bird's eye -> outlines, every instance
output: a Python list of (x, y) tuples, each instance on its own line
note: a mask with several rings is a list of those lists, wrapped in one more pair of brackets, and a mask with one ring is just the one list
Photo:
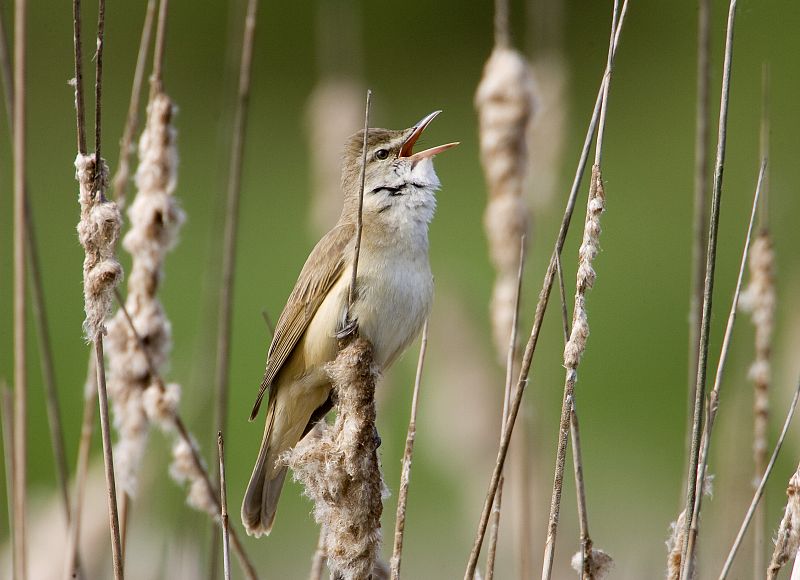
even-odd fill
[(389, 155), (389, 151), (386, 149), (380, 149), (376, 151), (375, 156), (378, 160), (383, 160), (387, 159)]

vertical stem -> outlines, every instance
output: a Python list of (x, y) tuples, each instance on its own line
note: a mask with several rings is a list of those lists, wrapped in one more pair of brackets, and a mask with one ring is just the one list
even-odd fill
[(229, 521), (227, 507), (227, 498), (224, 459), (224, 439), (222, 433), (218, 432), (218, 439), (219, 472), (220, 488), (221, 522), (223, 545), (223, 571), (225, 580), (231, 580), (230, 554)]
[(26, 56), (27, 0), (15, 0), (14, 49), (14, 86), (13, 127), (14, 141), (13, 145), (14, 229), (14, 391), (14, 461), (14, 569), (15, 579), (24, 580), (27, 576), (26, 547), (27, 423), (27, 389), (26, 344), (27, 337), (25, 316), (26, 312), (25, 278), (26, 274), (25, 254), (26, 232), (25, 209), (26, 135)]
[(326, 559), (326, 530), (324, 524), (321, 526), (316, 549), (312, 559), (312, 565), (309, 576), (309, 580), (321, 580), (324, 571)]
[(508, 47), (510, 44), (509, 21), (509, 4), (508, 0), (495, 0), (494, 5), (494, 26), (495, 46), (500, 47)]
[(169, 5), (169, 0), (160, 0), (159, 7), (156, 37), (153, 55), (153, 66), (150, 81), (150, 101), (157, 94), (163, 90), (163, 72), (162, 74), (165, 50), (166, 33), (167, 17)]
[(694, 150), (694, 192), (692, 238), (692, 278), (690, 298), (689, 323), (688, 384), (686, 440), (686, 456), (689, 457), (691, 438), (691, 411), (695, 395), (699, 346), (700, 324), (703, 295), (703, 282), (705, 271), (705, 263), (703, 259), (703, 249), (707, 244), (705, 225), (707, 221), (709, 178), (708, 149), (710, 129), (710, 22), (711, 0), (698, 0), (698, 26), (697, 49), (695, 139)]
[(397, 509), (393, 549), (393, 554), (391, 560), (391, 580), (399, 580), (402, 554), (409, 484), (416, 432), (416, 421), (420, 386), (428, 340), (428, 321), (426, 321), (423, 329), (418, 362), (412, 398), (411, 410), (404, 452)]
[(365, 180), (367, 149), (369, 125), (369, 117), (372, 91), (368, 89), (366, 95), (362, 150), (362, 163), (360, 176), (359, 197), (357, 220), (356, 239), (351, 277), (351, 282), (348, 295), (347, 311), (348, 323), (349, 319), (350, 309), (354, 303), (356, 290), (357, 274), (360, 252), (363, 224), (363, 197), (365, 184)]
[(84, 397), (84, 401), (77, 463), (75, 475), (74, 496), (71, 512), (72, 516), (68, 530), (65, 566), (63, 576), (64, 580), (70, 580), (76, 577), (79, 564), (79, 546), (83, 508), (88, 471), (92, 437), (94, 429), (94, 395), (97, 391), (97, 374), (94, 353), (89, 358)]
[[(2, 442), (5, 474), (7, 509), (8, 521), (11, 538), (12, 546), (15, 545), (13, 536), (14, 532), (14, 489), (13, 451), (14, 447), (13, 440), (14, 433), (13, 426), (13, 395), (5, 381), (0, 379), (0, 421), (2, 421)], [(15, 557), (12, 550), (12, 558)]]
[(122, 137), (120, 143), (120, 155), (118, 167), (112, 180), (114, 197), (121, 210), (125, 203), (130, 171), (129, 170), (133, 139), (137, 128), (141, 89), (143, 84), (144, 72), (151, 36), (156, 4), (156, 0), (148, 0), (144, 22), (141, 35), (128, 110)]
[[(244, 145), (248, 118), (253, 56), (258, 0), (248, 0), (244, 24), (242, 49), (240, 63), (237, 98), (233, 126), (233, 134), (230, 153), (222, 263), (222, 277), (218, 308), (218, 329), (216, 349), (215, 394), (215, 430), (225, 435), (227, 424), (229, 380), (230, 376), (230, 346), (232, 330), (233, 304), (240, 197), (244, 152)], [(219, 549), (217, 531), (212, 529), (211, 554), (216, 555)], [(212, 556), (210, 577), (215, 579), (217, 571), (216, 556)]]
[(692, 432), (691, 449), (687, 478), (686, 511), (683, 533), (684, 541), (681, 579), (690, 580), (688, 573), (690, 565), (686, 558), (697, 490), (698, 463), (702, 431), (703, 416), (702, 412), (705, 395), (709, 335), (713, 293), (719, 219), (725, 154), (728, 107), (736, 4), (736, 0), (730, 0), (728, 17), (718, 133), (717, 152), (715, 166), (710, 225), (709, 230), (701, 330)]
[(580, 531), (581, 576), (582, 580), (593, 580), (592, 551), (593, 546), (588, 527), (588, 514), (583, 473), (582, 455), (580, 439), (580, 430), (574, 398), (570, 400), (571, 436), (573, 459), (573, 465), (576, 487), (576, 492)]
[(82, 58), (81, 17), (81, 0), (73, 0), (73, 27), (74, 61), (74, 69), (75, 75), (74, 79), (76, 115), (77, 125), (77, 144), (79, 153), (83, 155), (87, 152), (85, 129), (85, 109), (83, 87)]
[(95, 337), (95, 359), (97, 374), (97, 382), (101, 429), (109, 512), (109, 523), (111, 532), (112, 552), (112, 561), (115, 580), (120, 580), (124, 578), (116, 491), (113, 463), (113, 455), (111, 438), (105, 373), (102, 335), (98, 333)]

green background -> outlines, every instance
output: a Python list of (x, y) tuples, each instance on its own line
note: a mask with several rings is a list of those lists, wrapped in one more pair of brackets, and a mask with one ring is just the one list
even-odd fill
[[(577, 384), (592, 539), (616, 558), (616, 578), (661, 577), (669, 523), (677, 516), (683, 473), (694, 114), (696, 6), (692, 3), (632, 1), (623, 33), (611, 92), (604, 155), (607, 202), (595, 287), (588, 297), (591, 334)], [(463, 573), (495, 454), (502, 376), (492, 351), (487, 310), (493, 278), (481, 221), (486, 195), (479, 159), (473, 94), (492, 44), (492, 2), (354, 2), (357, 54), (341, 67), (374, 91), (374, 125), (401, 129), (436, 108), (445, 111), (425, 133), (431, 145), (458, 139), (462, 146), (436, 159), (443, 187), (431, 233), (431, 260), (437, 286), (410, 498), (403, 570), (407, 578), (457, 578)], [(226, 439), (229, 502), (236, 515), (263, 428), (246, 420), (262, 373), (268, 338), (261, 311), (277, 316), (316, 237), (309, 225), (311, 185), (306, 106), (320, 73), (320, 52), (335, 63), (339, 39), (334, 34), (333, 50), (317, 47), (322, 28), (335, 29), (314, 3), (262, 2), (258, 16), (251, 105), (246, 141), (234, 301), (229, 428)], [(171, 1), (163, 83), (181, 110), (177, 119), (180, 156), (178, 195), (189, 217), (168, 263), (161, 297), (173, 325), (174, 349), (168, 379), (183, 385), (182, 410), (209, 463), (214, 463), (212, 404), (219, 267), (235, 64), (240, 33), (243, 3)], [(792, 298), (800, 289), (797, 177), (800, 6), (792, 2), (742, 0), (738, 12), (710, 361), (715, 368), (757, 174), (762, 62), (771, 63), (771, 137), (769, 214), (777, 252), (778, 311), (776, 318), (772, 441), (780, 428), (800, 365), (800, 316)], [(37, 230), (70, 466), (75, 462), (88, 348), (82, 338), (81, 250), (74, 229), (78, 220), (73, 95), (66, 82), (73, 74), (71, 16), (67, 2), (30, 5), (28, 79), (28, 181)], [(525, 278), (521, 332), (526, 335), (606, 58), (611, 2), (561, 3), (562, 24), (537, 35), (543, 3), (513, 3), (512, 19), (514, 42), (531, 57), (546, 43), (561, 51), (567, 77), (563, 155), (551, 170), (559, 179), (554, 199), (541, 201), (534, 172), (528, 189), (535, 206)], [(700, 577), (715, 575), (749, 501), (751, 474), (751, 386), (745, 375), (752, 353), (752, 328), (745, 315), (736, 330), (712, 452), (711, 471), (716, 474), (714, 498), (704, 504)], [(134, 567), (153, 557), (187, 578), (203, 575), (209, 542), (207, 520), (184, 506), (184, 493), (167, 477), (168, 443), (154, 431), (146, 460), (142, 495), (134, 502), (128, 558)], [(563, 380), (558, 309), (548, 313), (525, 400), (533, 487), (533, 561), (540, 566)], [(103, 147), (114, 171), (144, 10), (143, 2), (107, 3)], [(292, 483), (285, 488), (273, 536), (244, 543), (265, 578), (304, 578), (317, 537), (308, 502)], [(416, 352), (416, 346), (388, 373), (379, 415), (385, 478), (393, 493), (384, 506), (385, 553), (388, 558)], [(53, 503), (55, 486), (33, 324), (29, 324), (29, 473), (32, 514)], [(9, 140), (0, 141), (0, 376), (12, 381), (12, 178)], [(793, 428), (769, 488), (767, 518), (774, 531), (784, 505), (783, 489), (798, 456), (797, 429)], [(555, 577), (572, 577), (567, 562), (578, 546), (572, 477), (565, 488)], [(726, 3), (713, 5), (712, 127), (716, 127)], [(571, 296), (586, 189), (583, 185), (575, 221), (563, 253), (568, 292)], [(57, 509), (49, 520), (50, 539), (31, 537), (31, 560), (58, 558), (61, 515)], [(511, 527), (502, 529), (499, 578), (514, 577)], [(97, 5), (86, 1), (84, 26), (88, 67)], [(750, 541), (741, 554), (736, 578), (750, 573)], [(0, 506), (0, 539), (8, 539), (5, 503)], [(108, 554), (107, 536), (93, 550)], [(105, 508), (100, 493), (86, 501)], [(7, 29), (12, 9), (2, 6)], [(98, 438), (93, 459), (100, 461)]]

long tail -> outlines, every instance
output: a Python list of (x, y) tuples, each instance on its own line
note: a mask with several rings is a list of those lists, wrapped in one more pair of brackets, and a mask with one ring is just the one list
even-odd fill
[(242, 521), (248, 534), (258, 537), (269, 534), (273, 525), (278, 502), (283, 485), (287, 470), (285, 466), (276, 468), (275, 463), (281, 451), (270, 443), (275, 440), (273, 433), (275, 426), (276, 405), (275, 401), (270, 401), (265, 429), (256, 463), (251, 476), (243, 502), (241, 512)]

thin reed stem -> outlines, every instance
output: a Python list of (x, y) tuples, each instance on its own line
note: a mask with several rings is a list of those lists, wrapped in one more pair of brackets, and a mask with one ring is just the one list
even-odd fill
[(118, 166), (112, 181), (114, 198), (120, 208), (124, 208), (130, 173), (130, 159), (133, 149), (132, 142), (138, 126), (138, 118), (141, 90), (143, 84), (144, 74), (151, 38), (156, 4), (156, 0), (148, 0), (138, 51), (128, 110), (120, 145), (120, 154)]
[(220, 500), (221, 512), (221, 521), (223, 544), (223, 572), (225, 580), (230, 580), (231, 576), (230, 561), (229, 521), (227, 507), (227, 496), (225, 475), (224, 454), (224, 441), (223, 434), (219, 431), (217, 440), (218, 446), (219, 470)]
[(428, 321), (426, 320), (423, 329), (418, 362), (413, 391), (411, 408), (401, 472), (401, 477), (396, 514), (396, 521), (393, 550), (391, 561), (391, 580), (399, 580), (405, 527), (408, 492), (416, 432), (416, 423), (419, 393), (428, 340)]
[(494, 34), (495, 46), (500, 47), (506, 47), (510, 46), (509, 17), (509, 0), (495, 0), (494, 5)]
[(2, 439), (5, 477), (8, 523), (8, 527), (11, 536), (12, 546), (14, 545), (13, 532), (14, 534), (14, 490), (13, 451), (14, 447), (13, 442), (14, 431), (13, 426), (13, 395), (4, 378), (0, 383), (0, 421), (2, 421)]
[[(501, 442), (507, 426), (507, 421), (510, 408), (515, 356), (517, 352), (518, 325), (521, 291), (525, 257), (526, 241), (526, 235), (520, 237), (519, 262), (517, 276), (517, 281), (514, 302), (514, 308), (507, 352), (506, 369), (500, 438)], [(502, 504), (502, 492), (504, 484), (504, 475), (498, 483), (498, 492), (496, 496), (490, 526), (490, 533), (486, 569), (486, 580), (492, 580), (494, 573), (499, 526)], [(526, 518), (526, 513), (521, 515)]]
[(27, 579), (27, 544), (26, 540), (27, 514), (27, 364), (26, 341), (27, 334), (26, 321), (26, 215), (26, 116), (27, 0), (16, 0), (14, 15), (14, 67), (13, 152), (14, 227), (13, 246), (14, 279), (13, 286), (14, 362), (14, 417), (13, 421), (14, 521), (14, 577), (20, 580)]
[(686, 515), (682, 532), (684, 543), (682, 550), (682, 580), (689, 580), (688, 571), (690, 565), (686, 558), (689, 539), (689, 531), (692, 525), (694, 506), (696, 500), (699, 453), (702, 433), (703, 416), (702, 411), (705, 398), (708, 350), (717, 247), (717, 236), (719, 221), (726, 142), (728, 107), (733, 46), (733, 38), (736, 8), (736, 0), (730, 0), (729, 6), (720, 108), (717, 148), (712, 196), (711, 218), (710, 218), (702, 316), (698, 362), (698, 368), (693, 415), (691, 448), (687, 478)]
[(70, 521), (67, 537), (66, 557), (63, 578), (69, 580), (79, 575), (79, 547), (83, 509), (88, 473), (92, 437), (94, 430), (94, 396), (97, 391), (97, 376), (95, 358), (93, 354), (89, 358), (84, 395), (84, 400), (77, 462), (75, 474), (74, 495), (71, 510), (72, 517)]
[(350, 310), (355, 300), (356, 291), (357, 275), (361, 244), (363, 224), (363, 199), (365, 183), (366, 162), (370, 112), (372, 91), (368, 89), (366, 94), (362, 151), (362, 163), (360, 175), (359, 198), (356, 229), (356, 238), (354, 252), (353, 265), (351, 275), (351, 281), (349, 289), (347, 307), (347, 322), (350, 322), (349, 318)]
[(78, 150), (81, 155), (85, 155), (87, 151), (85, 129), (85, 109), (83, 87), (83, 81), (81, 23), (81, 0), (73, 0), (72, 6), (73, 10), (73, 34), (74, 56), (74, 70), (75, 76), (73, 80), (74, 85), (77, 128), (77, 144)]
[[(43, 384), (45, 391), (45, 399), (56, 473), (64, 504), (66, 521), (68, 525), (70, 518), (68, 483), (68, 471), (64, 446), (63, 431), (60, 418), (60, 408), (55, 380), (55, 374), (47, 313), (45, 305), (40, 263), (31, 204), (27, 192), (27, 181), (24, 186), (26, 193), (24, 203), (25, 218), (26, 250), (30, 278), (32, 305), (37, 335)], [(4, 98), (10, 131), (9, 135), (13, 144), (13, 92), (12, 68), (8, 56), (8, 48), (2, 11), (0, 11), (0, 67), (4, 88)]]
[(325, 567), (325, 563), (327, 558), (326, 551), (326, 530), (324, 524), (321, 525), (316, 548), (312, 560), (312, 564), (309, 576), (309, 580), (321, 580)]
[[(240, 201), (245, 139), (248, 119), (258, 0), (248, 0), (243, 29), (243, 39), (240, 60), (237, 95), (235, 107), (228, 173), (225, 222), (221, 270), (222, 276), (218, 306), (218, 325), (216, 351), (215, 384), (215, 430), (225, 435), (227, 427), (230, 369), (230, 347), (233, 318), (233, 304)], [(218, 567), (216, 556), (219, 551), (219, 537), (212, 529), (210, 578), (216, 578)]]
[[(719, 404), (720, 390), (725, 366), (728, 354), (740, 296), (744, 273), (750, 248), (751, 238), (766, 167), (766, 160), (763, 160), (760, 169), (749, 222), (739, 271), (719, 357), (714, 384), (707, 403), (706, 418), (697, 473), (697, 486), (702, 489), (705, 480), (711, 436)], [(689, 532), (686, 554), (686, 563), (682, 566), (686, 570), (684, 578), (692, 578), (694, 574), (694, 557), (699, 527), (699, 518), (702, 505), (703, 493), (698, 493), (693, 507), (692, 522)]]
[[(473, 580), (489, 518), (507, 454), (510, 440), (522, 400), (545, 313), (548, 304), (556, 269), (556, 259), (561, 253), (571, 220), (588, 157), (598, 118), (606, 76), (604, 74), (589, 125), (571, 189), (553, 251), (544, 278), (538, 299), (531, 331), (522, 359), (517, 387), (514, 394), (507, 423), (506, 434), (498, 450), (496, 461), (489, 484), (474, 543), (469, 558), (464, 580)], [(617, 49), (623, 22), (627, 13), (628, 0), (624, 0), (620, 13), (619, 22), (614, 38), (614, 52)]]
[[(609, 47), (605, 75), (606, 81), (603, 86), (594, 162), (588, 199), (586, 217), (586, 229), (580, 251), (581, 261), (577, 275), (578, 279), (573, 314), (574, 318), (582, 315), (585, 320), (584, 301), (585, 291), (592, 286), (594, 276), (591, 263), (593, 256), (590, 251), (584, 258), (583, 248), (598, 243), (590, 237), (599, 235), (599, 222), (591, 228), (598, 231), (590, 235), (590, 222), (598, 220), (604, 198), (602, 190), (601, 163), (604, 132), (610, 83), (612, 76), (614, 60), (614, 40), (619, 18), (619, 2), (615, 0), (613, 7)], [(565, 360), (566, 374), (556, 456), (556, 463), (548, 524), (542, 573), (542, 579), (547, 580), (551, 577), (555, 554), (555, 545), (560, 513), (560, 506), (566, 460), (566, 451), (570, 429), (570, 413), (575, 385), (577, 381), (577, 369), (588, 332), (588, 325), (582, 333), (584, 345), (575, 347), (577, 354), (574, 361), (568, 361), (567, 352), (573, 340), (572, 335), (565, 349)], [(575, 333), (575, 322), (570, 333)], [(599, 202), (599, 210), (593, 207)]]
[(710, 57), (711, 43), (710, 24), (711, 0), (698, 0), (697, 59), (696, 82), (694, 168), (691, 280), (689, 318), (688, 365), (688, 379), (687, 416), (685, 452), (687, 459), (690, 455), (692, 421), (691, 414), (695, 398), (701, 316), (702, 310), (705, 264), (703, 250), (707, 244), (706, 225), (708, 217), (709, 169), (708, 149), (710, 137)]
[(724, 564), (719, 576), (719, 580), (725, 580), (729, 573), (736, 555), (749, 525), (753, 517), (756, 508), (763, 494), (768, 479), (773, 469), (780, 451), (783, 444), (798, 403), (800, 399), (800, 378), (796, 386), (793, 398), (790, 404), (784, 424), (773, 451), (766, 469), (754, 494), (753, 498)]
[(570, 422), (573, 459), (573, 465), (576, 487), (577, 504), (580, 530), (580, 556), (581, 560), (580, 573), (582, 580), (593, 580), (594, 576), (593, 553), (593, 543), (590, 536), (588, 522), (588, 514), (583, 473), (582, 453), (580, 439), (580, 430), (574, 398), (570, 402)]
[(163, 91), (163, 67), (165, 51), (167, 17), (169, 5), (169, 0), (160, 0), (155, 44), (153, 54), (153, 62), (152, 71), (150, 79), (150, 100), (152, 101), (154, 96)]
[(98, 333), (94, 341), (101, 429), (109, 511), (109, 523), (111, 531), (112, 551), (112, 563), (115, 580), (122, 580), (124, 576), (118, 512), (115, 479), (113, 465), (113, 446), (110, 433), (111, 429), (109, 415), (105, 373), (102, 335)]

